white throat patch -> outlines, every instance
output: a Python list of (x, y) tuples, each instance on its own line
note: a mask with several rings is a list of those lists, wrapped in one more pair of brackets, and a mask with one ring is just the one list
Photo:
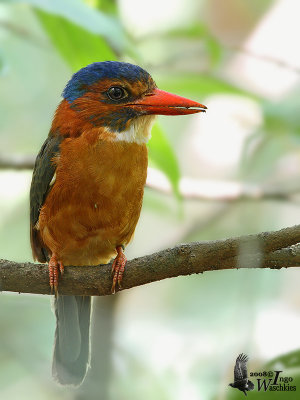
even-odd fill
[(156, 115), (147, 115), (136, 118), (132, 121), (129, 128), (127, 130), (120, 132), (113, 132), (115, 136), (114, 141), (123, 141), (131, 143), (144, 144), (150, 140), (151, 136), (151, 129), (155, 119)]

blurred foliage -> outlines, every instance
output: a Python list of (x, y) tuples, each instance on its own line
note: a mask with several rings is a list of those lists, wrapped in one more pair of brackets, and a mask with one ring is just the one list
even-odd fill
[(116, 15), (118, 14), (118, 7), (117, 0), (85, 0), (86, 3), (98, 9), (107, 14), (111, 14)]
[(109, 45), (108, 45), (104, 39), (69, 21), (62, 17), (47, 13), (43, 11), (36, 10), (37, 15), (43, 26), (47, 32), (53, 43), (62, 56), (70, 66), (73, 72), (95, 61), (95, 55), (97, 55), (97, 60), (101, 61), (108, 60), (114, 60), (117, 58)]
[(192, 24), (184, 28), (180, 28), (172, 30), (167, 33), (167, 37), (183, 38), (187, 38), (191, 40), (203, 40), (205, 44), (207, 53), (206, 55), (212, 67), (216, 66), (220, 62), (223, 53), (221, 45), (210, 32), (208, 28), (203, 24), (198, 23), (196, 24)]
[[(187, 6), (195, 10), (184, 23), (179, 23), (138, 35), (120, 13), (125, 1), (99, 0), (1, 0), (0, 5), (0, 56), (1, 102), (0, 115), (2, 135), (0, 148), (35, 153), (44, 139), (60, 92), (72, 73), (90, 62), (111, 59), (136, 63), (148, 70), (162, 89), (197, 99), (204, 103), (220, 96), (253, 101), (261, 113), (261, 122), (252, 127), (243, 144), (239, 162), (228, 172), (219, 171), (220, 179), (233, 179), (262, 184), (282, 179), (282, 161), (287, 166), (283, 174), (284, 181), (289, 179), (290, 157), (298, 157), (300, 125), (299, 108), (299, 85), (280, 99), (275, 100), (239, 85), (226, 75), (226, 69), (242, 43), (225, 42), (226, 33), (232, 34), (231, 26), (238, 25), (232, 36), (246, 38), (275, 2), (234, 0), (225, 3), (230, 15), (222, 26), (222, 4), (217, 1), (186, 1)], [(121, 294), (115, 338), (116, 362), (112, 387), (112, 398), (149, 399), (243, 399), (242, 393), (227, 387), (233, 370), (227, 371), (228, 362), (237, 348), (254, 347), (254, 318), (277, 299), (281, 298), (282, 282), (290, 276), (290, 285), (293, 280), (292, 271), (229, 271), (162, 282)], [(147, 189), (141, 219), (130, 256), (142, 255), (181, 241), (212, 239), (279, 227), (283, 224), (294, 224), (297, 217), (297, 204), (280, 204), (273, 202), (237, 202), (230, 205), (199, 202), (184, 200), (185, 220), (179, 220), (174, 212), (174, 198)], [(42, 297), (3, 295), (1, 299), (0, 396), (6, 399), (79, 399), (78, 394), (58, 387), (50, 380), (50, 361), (54, 326), (47, 299)], [(211, 166), (198, 159), (187, 170), (190, 154), (185, 154), (185, 141), (192, 129), (200, 134), (201, 126), (192, 127), (190, 118), (173, 121), (163, 117), (153, 128), (149, 148), (150, 164), (164, 173), (171, 183), (176, 199), (180, 198), (179, 185), (181, 175), (211, 176)], [(0, 204), (3, 215), (0, 224), (1, 257), (23, 261), (31, 258), (27, 237), (28, 226), (27, 199), (21, 180), (29, 187), (30, 173), (19, 173), (18, 178), (11, 172), (0, 173), (2, 188), (11, 181), (15, 199), (6, 190)], [(299, 349), (270, 361), (264, 368), (261, 360), (257, 361), (259, 369), (283, 366), (284, 374), (293, 376), (300, 391), (299, 372), (300, 366)], [(271, 392), (264, 393), (251, 392), (248, 397), (269, 399)], [(208, 18), (213, 9), (222, 33), (214, 29), (215, 20)], [(152, 4), (148, 1), (144, 13), (150, 13)], [(216, 152), (225, 144), (214, 142)], [(187, 389), (182, 393), (177, 393), (177, 385)], [(292, 393), (285, 393), (286, 398), (296, 399)], [(230, 134), (225, 127), (222, 135)]]
[(203, 74), (199, 75), (190, 73), (186, 74), (170, 74), (157, 80), (168, 90), (172, 90), (177, 91), (181, 93), (184, 92), (189, 93), (193, 95), (199, 95), (204, 97), (218, 93), (231, 94), (245, 94), (245, 92), (238, 88), (219, 78)]
[(5, 67), (5, 62), (2, 54), (0, 52), (0, 75), (2, 75)]
[(177, 197), (180, 197), (179, 188), (180, 173), (177, 159), (171, 146), (169, 142), (165, 136), (161, 127), (157, 122), (152, 129), (152, 136), (150, 141), (148, 145), (149, 150), (150, 160), (153, 166), (164, 172), (169, 179), (171, 183), (173, 190)]
[[(88, 31), (103, 37), (107, 40), (114, 49), (121, 50), (125, 43), (125, 38), (118, 20), (91, 7), (90, 7), (80, 0), (26, 0), (5, 0), (6, 3), (24, 3), (29, 4), (51, 14), (63, 17), (71, 22)], [(79, 47), (77, 51), (81, 51)]]

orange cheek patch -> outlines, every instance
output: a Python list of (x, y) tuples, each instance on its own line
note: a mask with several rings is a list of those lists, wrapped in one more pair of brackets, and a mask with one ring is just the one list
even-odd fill
[(80, 136), (84, 130), (93, 128), (93, 126), (88, 120), (81, 118), (79, 114), (73, 109), (71, 107), (67, 100), (63, 100), (60, 104), (57, 109), (52, 123), (51, 130), (53, 133), (57, 132), (61, 135), (66, 137), (70, 137), (74, 138)]

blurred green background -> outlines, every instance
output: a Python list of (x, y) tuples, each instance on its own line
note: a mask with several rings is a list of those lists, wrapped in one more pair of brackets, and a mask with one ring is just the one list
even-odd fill
[[(72, 0), (1, 0), (0, 8), (0, 157), (36, 154), (47, 134), (62, 91), (71, 74), (88, 63), (110, 59), (136, 63), (150, 72), (159, 88), (191, 98), (208, 106), (207, 114), (172, 118), (160, 116), (149, 145), (150, 164), (149, 185), (145, 191), (144, 205), (133, 243), (127, 249), (127, 258), (139, 256), (182, 242), (216, 239), (278, 229), (299, 222), (300, 134), (300, 100), (299, 1), (221, 0)], [(77, 390), (57, 386), (51, 379), (51, 357), (55, 324), (47, 296), (2, 293), (0, 301), (0, 399), (27, 399), (182, 400), (227, 400), (243, 398), (243, 393), (228, 387), (233, 378), (233, 365), (238, 354), (243, 351), (250, 356), (249, 371), (264, 370), (264, 365), (281, 366), (285, 375), (298, 379), (298, 394), (300, 390), (300, 314), (299, 271), (291, 268), (287, 270), (256, 270), (216, 271), (197, 276), (181, 277), (137, 288), (95, 301), (92, 370), (83, 386)], [(30, 261), (28, 195), (31, 177), (31, 170), (1, 169), (0, 174), (0, 257), (17, 261)], [(299, 399), (296, 393), (251, 392), (248, 398)], [(245, 193), (258, 193), (254, 200), (240, 195), (241, 188)], [(275, 194), (264, 198), (266, 192)]]

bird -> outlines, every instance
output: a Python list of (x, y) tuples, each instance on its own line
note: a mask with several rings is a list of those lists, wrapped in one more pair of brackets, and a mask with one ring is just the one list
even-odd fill
[(252, 381), (248, 380), (247, 365), (246, 365), (248, 361), (248, 356), (242, 353), (237, 357), (234, 369), (234, 383), (230, 383), (229, 386), (239, 389), (241, 391), (247, 396), (247, 391), (251, 391), (254, 389), (254, 385)]
[(79, 386), (84, 379), (90, 364), (90, 328), (91, 298), (87, 296), (66, 296), (58, 294), (59, 276), (63, 275), (65, 266), (86, 266), (106, 264), (112, 260), (112, 293), (121, 289), (123, 273), (127, 261), (124, 250), (132, 238), (140, 215), (147, 172), (148, 158), (146, 145), (151, 136), (151, 129), (156, 115), (182, 115), (205, 112), (206, 107), (199, 103), (159, 89), (150, 74), (138, 65), (117, 61), (103, 61), (89, 64), (73, 74), (63, 90), (62, 99), (55, 112), (49, 133), (36, 158), (30, 190), (30, 235), (33, 258), (42, 263), (48, 263), (50, 292), (54, 295), (54, 308), (56, 319), (56, 326), (52, 368), (53, 377), (62, 385)]

